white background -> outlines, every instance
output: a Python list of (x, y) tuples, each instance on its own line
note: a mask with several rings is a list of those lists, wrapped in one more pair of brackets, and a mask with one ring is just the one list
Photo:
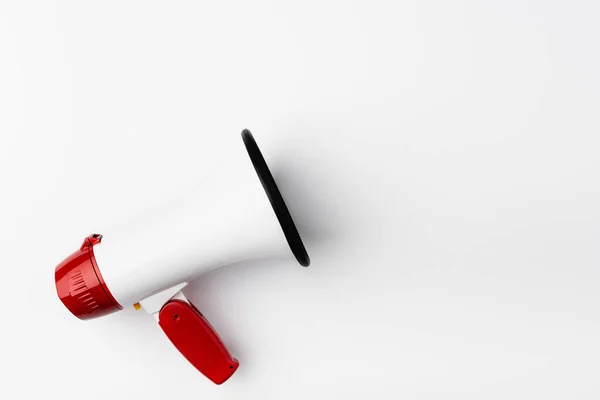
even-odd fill
[[(600, 397), (600, 158), (600, 4), (596, 1), (268, 1), (159, 2), (146, 0), (101, 2), (5, 1), (0, 4), (0, 271), (2, 314), (0, 325), (0, 398), (121, 399), (201, 398), (206, 399), (533, 399), (596, 399)], [(85, 323), (74, 318), (55, 297), (54, 266), (100, 226), (126, 218), (199, 180), (229, 146), (238, 145), (240, 130), (250, 127), (273, 169), (314, 261), (308, 270), (291, 264), (255, 264), (219, 269), (196, 282), (189, 293), (242, 365), (224, 386), (214, 386), (188, 364), (169, 343), (152, 318), (129, 310)]]

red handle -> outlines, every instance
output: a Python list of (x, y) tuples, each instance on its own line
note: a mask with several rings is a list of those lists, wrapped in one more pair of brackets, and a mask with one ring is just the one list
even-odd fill
[(159, 324), (167, 336), (184, 357), (197, 369), (216, 384), (222, 384), (236, 371), (239, 365), (238, 361), (230, 355), (219, 337), (210, 324), (194, 306), (182, 300), (170, 300), (163, 307), (159, 313)]

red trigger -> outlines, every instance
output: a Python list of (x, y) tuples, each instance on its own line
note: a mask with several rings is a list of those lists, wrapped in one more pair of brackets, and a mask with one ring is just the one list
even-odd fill
[(180, 300), (171, 300), (165, 304), (159, 313), (159, 324), (167, 336), (184, 357), (203, 374), (216, 384), (223, 384), (237, 369), (240, 363), (231, 356), (210, 324), (192, 305)]

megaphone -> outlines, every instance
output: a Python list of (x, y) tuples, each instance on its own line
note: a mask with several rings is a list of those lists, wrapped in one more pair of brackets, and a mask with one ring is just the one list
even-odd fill
[[(186, 285), (208, 270), (242, 261), (270, 258), (294, 258), (301, 266), (308, 267), (310, 259), (289, 211), (261, 152), (250, 131), (244, 130), (239, 148), (232, 149), (230, 156), (239, 160), (227, 164), (207, 183), (187, 194), (157, 207), (112, 230), (86, 237), (80, 247), (55, 268), (55, 281), (58, 297), (71, 313), (83, 320), (109, 315), (126, 307), (142, 308), (154, 317), (171, 342), (192, 365), (217, 385), (223, 383), (237, 370), (239, 363), (228, 351), (217, 334), (196, 306), (187, 299), (182, 290)], [(239, 162), (240, 157), (248, 162)]]

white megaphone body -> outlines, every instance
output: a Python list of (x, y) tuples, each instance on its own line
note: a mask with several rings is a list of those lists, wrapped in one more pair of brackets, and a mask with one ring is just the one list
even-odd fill
[(208, 322), (181, 291), (186, 285), (208, 270), (246, 260), (293, 257), (303, 266), (309, 266), (310, 260), (297, 230), (265, 161), (251, 133), (246, 129), (242, 133), (243, 144), (228, 154), (232, 157), (246, 159), (248, 163), (232, 162), (212, 176), (213, 180), (187, 194), (147, 212), (121, 227), (86, 237), (80, 248), (58, 265), (55, 270), (55, 279), (58, 296), (66, 307), (79, 319), (91, 319), (112, 313), (127, 307), (142, 308), (154, 316), (165, 333), (178, 350), (201, 372), (215, 383), (221, 384), (233, 374), (238, 366), (238, 361), (231, 356)]

